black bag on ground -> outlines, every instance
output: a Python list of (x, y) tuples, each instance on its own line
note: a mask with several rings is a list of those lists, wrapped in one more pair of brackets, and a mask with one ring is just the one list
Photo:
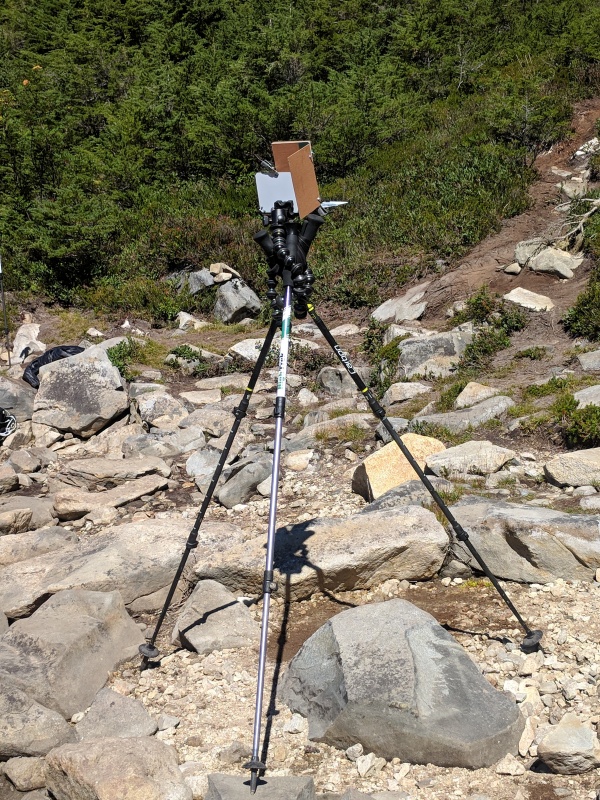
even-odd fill
[(58, 346), (48, 350), (28, 365), (23, 374), (23, 379), (31, 385), (35, 389), (39, 388), (40, 381), (38, 375), (40, 368), (45, 365), (77, 354), (83, 352), (84, 348), (77, 346)]

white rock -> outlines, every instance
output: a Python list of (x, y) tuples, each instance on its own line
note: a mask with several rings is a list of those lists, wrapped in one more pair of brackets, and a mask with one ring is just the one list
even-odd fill
[(504, 299), (529, 310), (538, 311), (548, 311), (554, 307), (554, 303), (546, 296), (535, 293), (523, 288), (516, 288), (504, 295)]
[(426, 456), (426, 466), (439, 477), (450, 477), (468, 474), (485, 475), (496, 472), (505, 464), (517, 456), (514, 451), (494, 445), (488, 441), (472, 441)]
[(595, 485), (600, 483), (600, 447), (559, 454), (545, 464), (545, 471), (548, 477), (556, 483), (562, 486), (574, 486)]
[(518, 275), (522, 271), (522, 267), (520, 266), (518, 262), (514, 262), (504, 267), (504, 272), (507, 274), (511, 274)]
[(431, 386), (417, 382), (400, 382), (392, 384), (383, 396), (381, 403), (386, 408), (393, 404), (400, 403), (431, 391)]
[(554, 247), (548, 247), (538, 253), (529, 260), (529, 265), (531, 269), (537, 272), (543, 272), (557, 275), (564, 278), (569, 278), (573, 277), (573, 270), (579, 267), (583, 261), (583, 256), (573, 256), (566, 252)]
[(509, 753), (496, 765), (496, 773), (503, 775), (519, 776), (525, 773), (525, 766), (516, 759), (513, 755)]
[(499, 395), (501, 390), (496, 388), (485, 385), (475, 382), (469, 382), (457, 397), (454, 403), (455, 409), (460, 409), (468, 407), (494, 396)]
[(360, 329), (357, 325), (350, 323), (346, 323), (348, 324), (343, 324), (331, 330), (331, 334), (334, 338), (348, 336), (356, 335), (360, 333)]
[(208, 405), (217, 403), (221, 401), (221, 390), (217, 388), (218, 389), (213, 389), (201, 391), (192, 391), (180, 393), (179, 397), (195, 406)]
[(600, 384), (591, 386), (574, 393), (574, 397), (578, 402), (578, 408), (583, 408), (589, 406), (600, 406)]
[(427, 288), (431, 282), (429, 281), (412, 288), (400, 297), (392, 298), (386, 301), (373, 312), (371, 316), (376, 320), (382, 322), (390, 321), (401, 322), (405, 320), (417, 320), (422, 316), (427, 306), (427, 302), (421, 300), (425, 295)]
[(298, 394), (297, 399), (299, 404), (302, 408), (318, 403), (319, 399), (313, 392), (306, 388), (302, 388)]
[(584, 724), (573, 713), (566, 713), (558, 725), (552, 727), (538, 745), (538, 756), (552, 771), (561, 774), (580, 774), (600, 766), (600, 742), (591, 728)]

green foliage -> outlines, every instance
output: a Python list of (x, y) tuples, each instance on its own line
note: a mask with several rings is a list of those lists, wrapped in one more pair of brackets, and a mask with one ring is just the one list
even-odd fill
[(463, 391), (468, 382), (466, 378), (453, 383), (446, 389), (442, 391), (436, 405), (437, 412), (446, 412), (452, 410), (454, 407), (454, 403), (459, 394)]
[(549, 381), (543, 384), (533, 384), (526, 387), (523, 391), (523, 398), (538, 398), (548, 396), (564, 390), (569, 387), (571, 380), (569, 377), (561, 378), (553, 376)]
[(200, 352), (196, 349), (187, 344), (183, 344), (176, 347), (170, 350), (169, 354), (183, 359), (192, 361), (200, 358)]
[(547, 348), (538, 346), (534, 346), (517, 352), (514, 356), (515, 359), (519, 359), (540, 360), (544, 359), (547, 355)]
[(144, 346), (131, 337), (127, 337), (127, 339), (108, 349), (107, 354), (110, 361), (119, 371), (125, 380), (131, 381), (135, 375), (131, 370), (131, 364), (142, 361), (143, 357)]
[(579, 409), (575, 409), (570, 414), (565, 429), (565, 433), (568, 444), (573, 447), (586, 448), (596, 447), (600, 446), (600, 407), (592, 405)]
[(579, 295), (574, 306), (565, 315), (563, 323), (568, 332), (574, 336), (584, 337), (592, 341), (600, 341), (600, 267), (596, 267), (595, 271), (590, 278), (587, 289)]

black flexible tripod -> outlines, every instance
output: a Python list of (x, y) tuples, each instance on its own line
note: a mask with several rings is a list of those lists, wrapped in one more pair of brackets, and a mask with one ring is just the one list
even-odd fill
[[(301, 225), (293, 213), (293, 203), (280, 201), (264, 218), (266, 228), (255, 235), (254, 239), (264, 251), (268, 266), (268, 297), (274, 314), (271, 324), (240, 404), (234, 410), (235, 420), (195, 522), (189, 536), (178, 568), (151, 638), (139, 648), (145, 666), (148, 660), (160, 656), (155, 642), (190, 553), (198, 544), (198, 533), (241, 421), (246, 415), (251, 395), (270, 349), (277, 328), (281, 325), (281, 340), (277, 389), (274, 411), (275, 425), (272, 477), (268, 522), (266, 563), (263, 578), (263, 602), (252, 752), (251, 760), (244, 766), (251, 771), (250, 785), (252, 794), (256, 791), (259, 773), (267, 769), (260, 757), (260, 740), (270, 601), (271, 594), (277, 587), (273, 580), (274, 548), (282, 434), (286, 399), (286, 380), (292, 308), (296, 317), (303, 320), (308, 313), (369, 405), (373, 413), (382, 423), (451, 525), (458, 540), (466, 546), (525, 632), (521, 647), (526, 653), (537, 649), (543, 634), (541, 630), (531, 630), (471, 542), (467, 533), (454, 516), (399, 436), (372, 392), (357, 373), (347, 354), (335, 340), (309, 300), (315, 278), (305, 261), (310, 247), (324, 219), (322, 215), (309, 214)], [(283, 295), (277, 292), (278, 279), (282, 282)]]

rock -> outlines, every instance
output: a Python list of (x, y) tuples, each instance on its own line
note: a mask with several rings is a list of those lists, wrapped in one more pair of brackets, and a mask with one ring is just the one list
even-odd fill
[(157, 475), (148, 475), (129, 481), (113, 489), (101, 492), (91, 492), (84, 489), (76, 489), (60, 491), (54, 497), (54, 511), (59, 520), (73, 520), (78, 519), (91, 511), (104, 507), (116, 508), (167, 487), (169, 483), (167, 479)]
[[(413, 580), (421, 580), (436, 574), (442, 564), (448, 544), (447, 535), (432, 513), (420, 507), (405, 507), (366, 515), (357, 514), (345, 519), (318, 519), (278, 529), (275, 543), (275, 581), (288, 592), (291, 600), (305, 599), (318, 590), (341, 591), (375, 586), (390, 578)], [(223, 550), (217, 561), (201, 554), (202, 561), (193, 569), (199, 579), (213, 579), (227, 586), (231, 591), (246, 595), (261, 594), (265, 558), (264, 539), (262, 535)]]
[(294, 471), (301, 472), (308, 468), (309, 464), (315, 451), (308, 449), (306, 450), (301, 450), (290, 453), (286, 455), (283, 462), (285, 467)]
[(515, 251), (515, 261), (522, 267), (526, 266), (530, 259), (546, 247), (547, 243), (545, 239), (539, 238), (535, 238), (519, 242), (516, 246)]
[(108, 672), (121, 662), (136, 655), (138, 646), (144, 641), (139, 629), (128, 615), (119, 592), (92, 592), (79, 589), (56, 593), (29, 618), (16, 621), (0, 641), (0, 676), (44, 706), (60, 713), (68, 719), (76, 712), (86, 708), (107, 679)]
[(553, 274), (563, 278), (569, 278), (573, 277), (573, 271), (580, 266), (583, 261), (583, 256), (574, 256), (564, 251), (554, 247), (546, 247), (531, 258), (528, 263), (530, 268), (537, 272), (543, 272)]
[(575, 714), (567, 713), (563, 717), (558, 725), (552, 726), (540, 742), (538, 746), (538, 757), (552, 772), (562, 774), (580, 774), (600, 766), (600, 742), (594, 732), (577, 718)]
[(508, 753), (496, 766), (496, 774), (516, 776), (524, 774), (526, 770), (524, 765), (516, 759), (514, 755)]
[(193, 453), (186, 461), (185, 468), (188, 476), (195, 478), (196, 482), (199, 487), (208, 486), (221, 457), (221, 453), (217, 450), (211, 447), (207, 447), (201, 451)]
[(213, 285), (214, 285), (214, 277), (208, 269), (204, 268), (198, 271), (192, 272), (188, 275), (187, 282), (188, 290), (190, 294), (194, 295)]
[(113, 366), (105, 352), (97, 346), (76, 355), (43, 366), (40, 370), (40, 385), (34, 403), (33, 422), (50, 426), (59, 430), (73, 433), (83, 438), (88, 438), (103, 428), (128, 408), (128, 399), (117, 368)]
[(237, 504), (245, 502), (254, 492), (257, 486), (271, 474), (272, 470), (272, 461), (270, 457), (248, 463), (232, 477), (225, 482), (221, 489), (217, 493), (217, 497), (220, 503), (227, 508), (231, 508)]
[(200, 391), (192, 391), (180, 393), (179, 397), (186, 402), (194, 406), (199, 406), (219, 403), (221, 399), (221, 390), (217, 388)]
[(392, 298), (386, 301), (375, 310), (371, 315), (372, 318), (380, 322), (394, 321), (397, 323), (407, 320), (417, 320), (422, 316), (427, 306), (427, 302), (423, 300), (427, 288), (431, 282), (429, 281), (412, 288), (400, 297)]
[[(48, 527), (36, 531), (14, 535), (0, 536), (0, 568), (41, 555), (58, 550), (69, 544), (77, 542), (77, 535), (60, 527)], [(0, 513), (0, 519), (4, 516)]]
[(600, 371), (600, 349), (598, 350), (592, 351), (580, 354), (577, 357), (581, 367), (584, 371)]
[(75, 737), (74, 730), (59, 713), (43, 706), (15, 686), (11, 680), (0, 676), (0, 759), (4, 760), (22, 756), (41, 757), (52, 749), (62, 744), (73, 741)]
[(544, 469), (549, 479), (560, 486), (572, 486), (595, 485), (600, 483), (600, 448), (592, 448), (585, 450), (580, 450), (568, 453), (560, 453), (545, 464)]
[(508, 397), (500, 395), (480, 402), (468, 408), (450, 412), (442, 413), (426, 414), (413, 419), (409, 424), (409, 429), (418, 429), (418, 426), (424, 423), (443, 427), (454, 433), (461, 433), (471, 428), (478, 427), (488, 421), (497, 418), (515, 404), (513, 400)]
[(504, 300), (511, 302), (524, 308), (533, 311), (548, 311), (554, 308), (554, 304), (548, 296), (540, 295), (520, 287), (512, 290), (503, 296)]
[[(409, 422), (409, 420), (405, 418), (388, 416), (387, 420), (398, 434), (401, 434), (407, 430)], [(386, 444), (392, 441), (391, 435), (381, 421), (375, 431), (375, 436)]]
[(580, 501), (580, 508), (587, 510), (600, 510), (600, 495), (596, 494), (595, 496), (591, 496), (585, 497)]
[(428, 456), (425, 461), (429, 470), (439, 477), (454, 478), (466, 475), (488, 475), (497, 471), (517, 456), (512, 450), (494, 445), (488, 441), (471, 441)]
[(360, 329), (357, 325), (350, 323), (346, 323), (331, 329), (330, 333), (334, 338), (358, 335), (360, 333)]
[(0, 495), (11, 491), (17, 488), (19, 484), (19, 481), (16, 473), (10, 465), (6, 464), (2, 464), (0, 467)]
[[(125, 603), (129, 604), (158, 592), (171, 584), (192, 524), (190, 520), (172, 516), (167, 519), (147, 519), (142, 522), (115, 526), (91, 537), (86, 537), (79, 543), (70, 544), (59, 550), (0, 569), (0, 608), (9, 618), (14, 619), (30, 614), (46, 596), (61, 590), (81, 587), (102, 592), (120, 591)], [(198, 553), (206, 554), (207, 558), (220, 558), (219, 554), (239, 541), (240, 536), (238, 528), (225, 523), (205, 521), (200, 529)]]
[(41, 466), (41, 460), (33, 454), (27, 450), (21, 449), (11, 453), (8, 464), (18, 473), (24, 473), (26, 474), (35, 472), (39, 470)]
[(134, 458), (99, 458), (76, 459), (70, 461), (61, 468), (64, 473), (76, 476), (91, 484), (107, 482), (119, 484), (147, 475), (157, 474), (165, 478), (169, 477), (171, 473), (170, 467), (160, 458), (149, 456)]
[[(195, 382), (195, 387), (200, 390), (219, 389), (228, 388), (233, 389), (245, 390), (249, 383), (251, 375), (248, 373), (229, 373), (231, 374), (220, 375), (209, 378), (205, 378)], [(276, 381), (272, 381), (268, 379), (259, 379), (256, 383), (254, 390), (254, 394), (267, 390), (271, 390), (276, 388)]]
[(332, 419), (316, 423), (308, 426), (296, 434), (290, 436), (290, 442), (293, 450), (309, 449), (315, 446), (321, 438), (333, 438), (343, 436), (349, 427), (356, 427), (366, 431), (370, 431), (370, 427), (369, 423), (372, 418), (372, 414), (360, 413), (353, 413)]
[[(369, 456), (356, 468), (352, 480), (352, 491), (360, 495), (369, 502), (379, 497), (389, 490), (401, 484), (415, 479), (417, 475), (395, 442), (391, 442)], [(421, 468), (424, 470), (426, 459), (429, 455), (445, 450), (445, 445), (437, 439), (408, 433), (401, 436), (402, 441), (411, 453)]]
[(234, 417), (230, 411), (222, 407), (206, 407), (195, 410), (179, 424), (179, 428), (186, 429), (193, 426), (202, 428), (209, 437), (220, 437), (230, 431), (234, 421)]
[(206, 439), (203, 429), (195, 424), (191, 426), (173, 431), (163, 431), (155, 430), (151, 433), (131, 436), (123, 441), (122, 450), (125, 458), (147, 456), (170, 460), (186, 453), (202, 449), (206, 443)]
[(45, 787), (45, 762), (43, 758), (39, 757), (20, 757), (9, 759), (4, 766), (4, 773), (19, 792), (28, 792)]
[(319, 402), (319, 398), (313, 392), (306, 388), (302, 388), (298, 394), (297, 398), (298, 404), (303, 408), (313, 405)]
[(141, 395), (134, 400), (140, 419), (145, 423), (150, 426), (163, 429), (172, 429), (176, 428), (178, 424), (188, 416), (188, 411), (181, 402), (165, 391), (158, 391)]
[[(404, 506), (417, 505), (432, 506), (435, 502), (424, 484), (419, 480), (411, 480), (387, 491), (377, 499), (365, 506), (360, 513), (368, 513)], [(430, 481), (438, 492), (450, 492), (453, 488), (453, 484), (445, 479), (434, 476), (428, 476)]]
[(394, 404), (400, 403), (431, 391), (431, 386), (416, 382), (406, 382), (404, 383), (395, 383), (390, 386), (383, 396), (381, 403), (385, 409)]
[(8, 621), (6, 617), (3, 612), (0, 612), (0, 638), (9, 628)]
[(178, 617), (173, 632), (173, 643), (187, 648), (203, 655), (216, 650), (253, 646), (258, 644), (260, 629), (245, 605), (237, 601), (235, 596), (227, 588), (213, 580), (203, 580), (197, 584)]
[(164, 391), (164, 387), (162, 384), (141, 382), (136, 382), (129, 385), (129, 395), (130, 399), (134, 399), (139, 396), (146, 393), (156, 391)]
[(16, 509), (8, 511), (0, 512), (0, 541), (0, 552), (2, 547), (2, 538), (8, 535), (12, 538), (12, 535), (18, 534), (29, 530), (32, 516), (31, 510), (27, 509)]
[[(592, 581), (594, 571), (600, 564), (600, 540), (597, 522), (593, 517), (566, 513), (546, 508), (502, 502), (493, 502), (474, 497), (467, 497), (451, 507), (452, 512), (469, 534), (473, 544), (492, 572), (499, 578), (523, 582), (548, 583), (558, 578)], [(478, 569), (476, 562), (469, 557), (470, 567)]]
[(145, 737), (141, 738), (108, 738), (63, 745), (51, 751), (47, 757), (47, 787), (58, 800), (106, 800), (120, 798), (131, 800), (193, 800), (192, 791), (186, 784), (179, 769), (175, 749), (154, 738)]
[(589, 188), (587, 181), (579, 179), (580, 180), (575, 179), (569, 180), (562, 181), (556, 185), (568, 199), (574, 200), (585, 196)]
[(583, 408), (589, 406), (600, 406), (600, 384), (598, 385), (591, 386), (574, 393), (574, 397), (578, 402), (578, 408)]
[(0, 377), (0, 407), (4, 408), (8, 413), (14, 415), (18, 423), (22, 423), (32, 418), (34, 402), (36, 394), (35, 390), (23, 381), (18, 384), (4, 377)]
[(192, 315), (182, 311), (177, 315), (180, 330), (199, 330), (209, 325), (209, 323), (198, 319)]
[(388, 759), (399, 757), (403, 762), (430, 763), (442, 766), (476, 769), (493, 764), (508, 752), (516, 752), (523, 725), (516, 704), (504, 694), (493, 689), (458, 643), (428, 614), (405, 601), (397, 599), (358, 607), (345, 611), (332, 618), (306, 641), (289, 666), (283, 680), (280, 695), (291, 709), (309, 718), (309, 738), (342, 748), (360, 742), (366, 750)]
[[(315, 790), (312, 777), (300, 776), (302, 777), (280, 776), (269, 774), (264, 784), (259, 784), (258, 791), (264, 800), (315, 800)], [(208, 774), (208, 791), (203, 800), (243, 800), (248, 792), (247, 778), (237, 775), (215, 774)]]
[(19, 327), (13, 339), (13, 351), (11, 357), (12, 364), (17, 364), (22, 363), (24, 359), (20, 356), (25, 348), (29, 348), (29, 355), (37, 353), (43, 353), (46, 349), (46, 345), (42, 342), (38, 340), (40, 329), (40, 325), (33, 322), (26, 322)]
[(88, 712), (76, 726), (76, 734), (79, 740), (86, 740), (116, 737), (125, 738), (152, 736), (158, 729), (157, 722), (150, 716), (141, 702), (131, 697), (126, 697), (121, 695), (109, 688), (103, 688), (96, 695)]
[(29, 497), (18, 495), (14, 495), (4, 498), (0, 498), (0, 514), (19, 509), (30, 510), (32, 513), (29, 529), (37, 530), (54, 523), (57, 519), (54, 513), (54, 502), (53, 498), (43, 498)]
[(470, 407), (482, 401), (500, 394), (501, 390), (496, 388), (487, 386), (476, 382), (469, 382), (457, 397), (454, 403), (454, 409), (460, 409)]
[[(336, 397), (353, 396), (357, 391), (356, 385), (346, 370), (341, 367), (326, 366), (321, 369), (317, 376), (317, 385)], [(361, 377), (364, 382), (368, 381), (370, 370), (364, 367), (356, 367), (355, 371)]]
[(15, 432), (7, 437), (3, 441), (3, 446), (7, 449), (16, 450), (20, 448), (25, 447), (31, 443), (34, 439), (31, 420), (27, 420), (19, 424)]
[(255, 317), (260, 313), (261, 303), (256, 294), (239, 278), (235, 278), (230, 281), (217, 287), (216, 300), (213, 310), (213, 315), (222, 322), (230, 324), (238, 322), (247, 317)]
[(442, 377), (450, 374), (452, 367), (456, 366), (466, 347), (472, 340), (473, 334), (466, 331), (458, 331), (454, 330), (446, 333), (435, 334), (427, 337), (407, 339), (399, 343), (398, 347), (399, 351), (398, 373), (408, 378), (416, 376), (423, 376)]
[(522, 269), (518, 262), (514, 262), (504, 267), (504, 273), (512, 275), (517, 275), (521, 273)]

